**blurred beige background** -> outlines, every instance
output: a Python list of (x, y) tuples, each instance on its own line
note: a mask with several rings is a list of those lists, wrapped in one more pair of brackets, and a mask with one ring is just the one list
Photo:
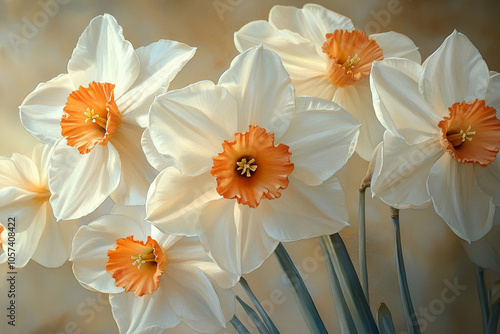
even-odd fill
[[(148, 1), (0, 0), (0, 155), (10, 156), (14, 151), (30, 156), (35, 141), (20, 124), (17, 106), (40, 83), (66, 72), (66, 65), (79, 36), (92, 18), (103, 13), (113, 14), (123, 28), (125, 37), (137, 47), (162, 39), (177, 40), (198, 48), (197, 53), (172, 83), (171, 90), (204, 79), (217, 80), (237, 54), (233, 41), (233, 33), (251, 20), (266, 19), (272, 6), (278, 4), (301, 7), (306, 1), (259, 1), (225, 0)], [(475, 267), (468, 259), (458, 239), (432, 209), (418, 211), (408, 210), (401, 213), (403, 246), (409, 283), (417, 315), (422, 321), (422, 333), (481, 333), (481, 320), (475, 282)], [(500, 26), (498, 22), (500, 4), (499, 0), (349, 0), (329, 0), (316, 2), (351, 18), (357, 27), (369, 33), (393, 30), (408, 35), (419, 46), (423, 59), (430, 55), (454, 29), (467, 35), (480, 51), (491, 70), (500, 71)], [(17, 327), (6, 326), (6, 265), (0, 268), (0, 333), (118, 333), (106, 297), (86, 290), (74, 280), (69, 263), (58, 269), (46, 269), (33, 262), (18, 272)], [(368, 258), (371, 305), (375, 313), (381, 302), (385, 302), (392, 312), (398, 334), (405, 331), (395, 264), (392, 228), (387, 207), (377, 199), (367, 198)], [(308, 333), (307, 329), (275, 259), (271, 256), (260, 269), (245, 276), (282, 333)], [(286, 244), (290, 254), (300, 269), (330, 333), (338, 333), (338, 325), (330, 292), (326, 268), (316, 239)], [(355, 155), (340, 173), (349, 205), (351, 227), (344, 229), (341, 233), (356, 265), (357, 261), (357, 222), (358, 184), (368, 164)], [(450, 304), (440, 303), (442, 290), (455, 281), (465, 287)], [(257, 332), (238, 305), (237, 314), (253, 333)], [(497, 274), (487, 273), (488, 284), (499, 278)], [(179, 333), (189, 332), (185, 327), (172, 331)], [(235, 333), (230, 324), (225, 333)], [(21, 38), (13, 41), (13, 33)], [(238, 287), (236, 293), (244, 295)], [(31, 23), (35, 29), (26, 28)]]

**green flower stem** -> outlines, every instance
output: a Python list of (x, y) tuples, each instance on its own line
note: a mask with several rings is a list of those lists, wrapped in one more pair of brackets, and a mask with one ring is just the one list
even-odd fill
[(396, 249), (396, 253), (398, 274), (400, 289), (401, 294), (403, 303), (403, 309), (409, 334), (420, 334), (420, 330), (416, 316), (413, 307), (409, 290), (405, 271), (403, 255), (402, 251), (400, 231), (399, 220), (399, 210), (391, 207), (391, 217), (393, 224), (395, 237)]
[(268, 330), (262, 321), (254, 310), (247, 304), (237, 295), (236, 294), (236, 298), (247, 314), (251, 319), (256, 326), (259, 331), (260, 334), (270, 334)]
[(347, 303), (351, 311), (351, 315), (357, 329), (356, 333), (378, 334), (379, 332), (369, 306), (366, 299), (357, 275), (346, 248), (339, 234), (337, 233), (330, 236), (323, 236), (322, 238), (326, 246), (334, 267), (335, 272), (338, 278)]
[(250, 287), (246, 280), (242, 277), (241, 277), (239, 283), (240, 281), (240, 284), (246, 292), (252, 302), (259, 313), (261, 317), (271, 334), (279, 334), (278, 330), (275, 326), (271, 319), (266, 312), (250, 288)]
[(381, 334), (395, 334), (395, 329), (393, 323), (392, 316), (389, 310), (385, 304), (381, 303), (379, 307), (377, 316), (379, 329)]
[(500, 302), (495, 302), (491, 307), (490, 317), (489, 317), (487, 330), (486, 334), (496, 334), (499, 320), (500, 312)]
[(327, 333), (326, 329), (322, 321), (311, 297), (301, 277), (284, 247), (280, 242), (274, 252), (274, 253), (282, 269), (285, 273), (292, 286), (294, 295), (298, 303), (298, 305), (302, 313), (304, 319), (312, 334)]
[(238, 332), (240, 334), (250, 334), (250, 333), (237, 317), (234, 315), (230, 322), (233, 326)]
[(483, 324), (483, 332), (486, 333), (488, 326), (488, 321), (490, 316), (489, 313), (489, 309), (487, 293), (484, 280), (484, 269), (476, 264), (476, 273), (477, 289), (479, 297), (481, 311)]
[(356, 328), (352, 316), (348, 307), (344, 296), (337, 276), (335, 272), (331, 257), (328, 251), (328, 249), (323, 239), (322, 238), (318, 238), (323, 251), (326, 262), (330, 280), (330, 287), (333, 297), (339, 322), (340, 329), (342, 334), (347, 334), (356, 333)]
[(361, 188), (359, 196), (358, 233), (359, 255), (359, 260), (360, 280), (366, 299), (369, 305), (369, 299), (368, 278), (366, 258), (366, 237), (365, 214), (365, 192), (366, 188)]

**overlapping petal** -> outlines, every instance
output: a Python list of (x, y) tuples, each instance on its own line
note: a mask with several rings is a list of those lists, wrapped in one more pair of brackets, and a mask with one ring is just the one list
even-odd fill
[(492, 198), (478, 188), (475, 181), (474, 168), (471, 164), (465, 164), (457, 163), (450, 154), (444, 154), (433, 167), (429, 173), (428, 186), (428, 191), (431, 197), (436, 211), (456, 234), (463, 239), (470, 242), (478, 240), (486, 234), (492, 227), (495, 208)]
[(293, 176), (310, 185), (319, 185), (344, 166), (353, 153), (357, 143), (359, 125), (353, 117), (333, 102), (312, 98), (305, 97), (296, 99), (297, 114), (293, 119), (286, 133), (277, 140), (289, 146), (292, 153), (291, 160), (294, 165)]
[(497, 112), (497, 117), (500, 117), (500, 73), (490, 71), (490, 80), (487, 93), (485, 99), (486, 105), (489, 106), (494, 107)]
[(404, 58), (421, 64), (421, 56), (418, 48), (410, 38), (400, 33), (389, 31), (370, 35), (369, 38), (374, 40), (377, 42), (378, 46), (382, 48), (384, 58), (386, 59), (391, 57)]
[(497, 153), (497, 158), (491, 163), (485, 167), (475, 164), (474, 169), (476, 182), (479, 188), (492, 197), (494, 201), (496, 206), (500, 206), (500, 160)]
[(475, 99), (484, 99), (488, 88), (489, 74), (487, 66), (477, 49), (469, 40), (466, 36), (455, 31), (442, 44), (426, 61), (419, 83), (419, 89), (424, 99), (435, 112), (442, 117), (448, 114), (448, 110), (454, 103), (463, 101), (471, 102)]
[(148, 162), (152, 166), (159, 172), (163, 170), (168, 167), (172, 167), (180, 169), (180, 167), (175, 159), (171, 156), (167, 154), (161, 154), (153, 143), (149, 129), (150, 128), (146, 128), (143, 133), (141, 140), (141, 145)]
[(132, 44), (123, 37), (123, 28), (119, 26), (114, 17), (108, 14), (104, 14), (93, 19), (81, 35), (79, 40), (68, 63), (68, 72), (74, 87), (85, 86), (94, 81), (98, 82), (115, 84), (115, 95), (118, 99), (131, 87), (138, 77), (141, 68), (139, 59), (135, 53)]

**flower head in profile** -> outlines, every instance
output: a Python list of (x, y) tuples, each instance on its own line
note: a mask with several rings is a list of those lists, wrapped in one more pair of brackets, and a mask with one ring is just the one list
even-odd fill
[(354, 116), (361, 125), (358, 144), (356, 151), (363, 159), (369, 160), (377, 144), (382, 140), (383, 128), (378, 122), (374, 112), (368, 80), (373, 62), (390, 57), (403, 57), (420, 62), (420, 56), (414, 43), (407, 37), (399, 33), (391, 32), (368, 35), (356, 29), (349, 18), (315, 4), (307, 4), (301, 9), (288, 6), (274, 6), (270, 12), (268, 21), (255, 21), (247, 24), (235, 33), (235, 45), (240, 52), (257, 45), (262, 44), (279, 55), (299, 96), (313, 96), (334, 101)]
[(48, 144), (56, 145), (49, 167), (49, 186), (52, 193), (51, 202), (57, 219), (74, 219), (90, 213), (110, 195), (115, 202), (133, 205), (144, 204), (147, 188), (157, 173), (147, 162), (141, 148), (140, 139), (147, 122), (148, 109), (155, 95), (162, 93), (166, 90), (170, 82), (194, 53), (195, 49), (177, 42), (164, 40), (136, 49), (123, 36), (122, 29), (111, 15), (105, 14), (92, 20), (81, 36), (68, 64), (68, 74), (62, 74), (47, 82), (41, 84), (25, 99), (20, 107), (21, 120), (26, 129), (38, 139)]
[[(48, 188), (47, 174), (49, 158), (53, 148), (47, 145), (38, 144), (34, 149), (31, 159), (23, 155), (13, 154), (11, 158), (0, 158), (0, 243), (6, 251), (8, 247), (15, 250), (15, 258), (14, 267), (24, 267), (31, 258), (45, 267), (60, 267), (69, 257), (72, 238), (80, 225), (81, 221), (56, 221), (49, 200), (51, 194)], [(5, 262), (6, 257), (2, 257), (0, 262)], [(9, 231), (12, 236), (9, 243)]]
[(185, 237), (166, 235), (144, 220), (144, 208), (139, 206), (133, 207), (115, 206), (110, 215), (102, 216), (89, 224), (80, 228), (74, 237), (71, 259), (75, 276), (84, 287), (104, 293), (109, 293), (113, 316), (121, 333), (160, 333), (166, 328), (172, 328), (183, 322), (199, 332), (219, 332), (234, 315), (234, 296), (230, 288), (236, 284), (237, 277), (221, 270), (208, 256), (196, 237)]
[(432, 201), (436, 211), (459, 237), (470, 242), (480, 239), (491, 229), (495, 208), (500, 202), (500, 162), (497, 157), (500, 149), (500, 75), (490, 71), (478, 51), (464, 35), (454, 31), (423, 65), (403, 59), (391, 59), (374, 63), (372, 71), (371, 84), (377, 116), (386, 129), (383, 143), (378, 155), (372, 182), (372, 193), (391, 205), (398, 208), (422, 206)]
[(288, 75), (276, 54), (261, 47), (250, 49), (235, 58), (230, 67), (221, 77), (217, 85), (204, 81), (159, 96), (152, 105), (150, 113), (149, 138), (144, 149), (150, 155), (173, 156), (181, 169), (167, 168), (153, 182), (149, 191), (146, 207), (149, 220), (167, 232), (182, 235), (199, 235), (205, 248), (222, 268), (239, 275), (250, 272), (262, 264), (275, 248), (279, 241), (290, 241), (337, 232), (347, 225), (347, 212), (343, 190), (334, 173), (342, 167), (353, 153), (357, 138), (359, 125), (354, 118), (333, 102), (310, 97), (296, 98)]

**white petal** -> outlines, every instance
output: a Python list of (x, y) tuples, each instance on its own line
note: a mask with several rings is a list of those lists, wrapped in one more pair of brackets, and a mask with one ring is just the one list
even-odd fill
[(19, 108), (21, 121), (23, 125), (34, 137), (43, 142), (50, 144), (54, 144), (61, 136), (61, 126), (60, 124), (63, 113), (63, 109), (71, 92), (76, 89), (71, 81), (69, 75), (63, 73), (49, 81), (38, 85), (24, 100)]
[(434, 111), (443, 117), (449, 114), (448, 110), (454, 103), (466, 101), (470, 102), (476, 99), (484, 99), (488, 87), (489, 75), (487, 66), (476, 48), (469, 40), (466, 36), (455, 31), (442, 44), (427, 60), (419, 83), (419, 88), (422, 95)]
[(474, 164), (474, 169), (476, 182), (478, 187), (493, 198), (495, 205), (500, 206), (500, 159), (497, 153), (497, 158), (487, 166), (484, 167), (476, 164)]
[(165, 92), (176, 75), (193, 56), (196, 49), (185, 44), (174, 41), (166, 40), (161, 40), (147, 46), (138, 48), (136, 54), (140, 63), (140, 72), (138, 77), (132, 87), (122, 96), (116, 101), (124, 120), (132, 118), (142, 127), (146, 127), (148, 123), (148, 114), (149, 108), (155, 96)]
[(418, 63), (404, 59), (393, 58), (374, 63), (371, 73), (370, 80), (374, 109), (379, 120), (384, 127), (404, 139), (407, 143), (412, 144), (421, 142), (429, 139), (438, 137), (440, 132), (438, 124), (443, 118), (431, 109), (422, 97), (418, 89), (418, 81), (422, 72), (422, 68)]
[(269, 16), (269, 21), (276, 29), (287, 29), (298, 33), (303, 37), (312, 41), (317, 47), (319, 55), (321, 53), (321, 48), (326, 40), (326, 33), (333, 33), (336, 29), (352, 30), (355, 28), (351, 20), (343, 15), (336, 13), (316, 4), (307, 4), (301, 9), (289, 6), (274, 6), (271, 10)]
[(32, 159), (38, 169), (39, 177), (39, 184), (45, 187), (49, 186), (48, 185), (48, 170), (51, 156), (55, 147), (51, 145), (45, 145), (39, 142), (34, 148), (32, 154)]
[(155, 333), (159, 334), (163, 332), (163, 328), (172, 328), (179, 324), (180, 321), (176, 315), (176, 313), (169, 304), (169, 289), (163, 285), (152, 294), (140, 297), (136, 297), (131, 293), (110, 294), (110, 302), (112, 309), (113, 316), (121, 333), (126, 334), (142, 333), (147, 330), (149, 334)]
[(438, 140), (433, 139), (414, 145), (409, 145), (402, 139), (396, 136), (387, 130), (384, 135), (384, 140), (382, 149), (376, 162), (371, 183), (371, 188), (373, 196), (379, 197), (386, 203), (394, 207), (402, 209), (410, 207), (419, 207), (430, 201), (426, 186), (427, 178), (432, 167), (443, 154), (443, 150)]
[(369, 161), (375, 148), (382, 140), (384, 129), (376, 117), (372, 102), (372, 97), (368, 80), (360, 80), (354, 85), (338, 88), (334, 93), (333, 101), (337, 103), (348, 112), (356, 118), (361, 125), (356, 152), (365, 160)]
[(197, 331), (208, 333), (214, 333), (219, 331), (225, 327), (226, 321), (222, 308), (227, 306), (221, 305), (217, 294), (210, 281), (200, 269), (187, 263), (185, 264), (176, 263), (171, 265), (169, 269), (164, 272), (165, 277), (162, 281), (169, 288), (168, 295), (168, 300), (172, 308), (180, 320), (184, 322)]
[(180, 241), (176, 242), (173, 246), (167, 249), (167, 254), (169, 263), (188, 263), (196, 267), (200, 268), (210, 280), (222, 288), (229, 289), (236, 285), (240, 277), (238, 276), (223, 270), (210, 258), (202, 246), (198, 237), (183, 237)]
[[(234, 141), (234, 134), (237, 130), (237, 103), (225, 88), (215, 85), (209, 81), (202, 81), (182, 89), (169, 92), (157, 98), (151, 107), (149, 131), (154, 144), (159, 153), (170, 155), (176, 159), (183, 173), (187, 175), (197, 175), (210, 169), (213, 163), (212, 158), (222, 151), (222, 143), (226, 140)], [(243, 132), (249, 131), (247, 126)]]
[(73, 240), (71, 256), (70, 260), (73, 262), (73, 272), (80, 283), (86, 287), (105, 293), (118, 293), (124, 291), (123, 288), (115, 286), (115, 282), (111, 275), (106, 270), (106, 264), (108, 260), (107, 254), (108, 250), (115, 247), (117, 239), (126, 237), (133, 235), (135, 240), (140, 240), (144, 241), (148, 238), (141, 225), (128, 217), (119, 215), (105, 215), (95, 220), (87, 226), (83, 226), (79, 228)]
[(277, 142), (284, 143), (290, 147), (291, 161), (294, 165), (293, 176), (310, 185), (318, 185), (330, 177), (344, 165), (353, 153), (356, 145), (359, 132), (359, 125), (355, 119), (343, 109), (333, 102), (307, 97), (303, 97), (296, 100), (297, 114), (293, 119), (287, 131)]
[(268, 234), (273, 238), (281, 242), (298, 240), (328, 234), (332, 234), (338, 232), (348, 225), (348, 215), (344, 192), (337, 178), (334, 176), (319, 186), (309, 186), (296, 179), (289, 177), (290, 182), (287, 188), (281, 191), (281, 197), (277, 199), (261, 202), (262, 208), (260, 210), (262, 222)]
[(83, 86), (86, 87), (93, 81), (104, 83), (110, 83), (116, 85), (114, 92), (115, 98), (119, 98), (132, 86), (139, 74), (140, 70), (140, 64), (137, 56), (131, 43), (124, 39), (123, 34), (123, 30), (111, 15), (105, 14), (106, 15), (95, 17), (81, 35), (68, 64), (68, 72), (75, 87)]
[(183, 175), (177, 170), (173, 168), (168, 168), (159, 174), (157, 178), (152, 183), (148, 193), (146, 207), (147, 219), (164, 231), (174, 234), (191, 236), (196, 235), (196, 231), (201, 211), (207, 202), (220, 198), (220, 196), (216, 191), (216, 181), (214, 177), (207, 172), (200, 175), (192, 177)]
[(154, 144), (152, 140), (149, 128), (146, 128), (143, 133), (141, 140), (141, 145), (146, 157), (149, 164), (155, 168), (159, 172), (169, 167), (173, 167), (180, 170), (180, 167), (177, 162), (172, 156), (160, 153)]
[(389, 32), (379, 33), (370, 35), (369, 38), (375, 40), (383, 52), (383, 57), (386, 59), (390, 57), (405, 58), (416, 62), (420, 64), (421, 62), (421, 56), (418, 50), (418, 48), (410, 38), (405, 35), (395, 32), (391, 31)]
[(5, 187), (0, 189), (0, 222), (6, 224), (9, 217), (15, 217), (17, 221), (16, 226), (16, 232), (22, 232), (28, 228), (31, 224), (45, 224), (46, 217), (42, 213), (40, 216), (40, 210), (45, 210), (45, 204), (48, 203), (48, 194), (39, 194), (15, 187)]
[(500, 73), (494, 72), (490, 72), (490, 80), (487, 93), (485, 99), (485, 104), (494, 108), (497, 112), (497, 118), (500, 118)]
[(41, 265), (50, 268), (57, 268), (64, 264), (70, 256), (71, 250), (71, 244), (74, 236), (81, 224), (76, 220), (66, 221), (61, 221), (57, 222), (51, 211), (48, 214), (47, 221), (36, 250), (32, 258)]
[(150, 166), (142, 149), (141, 142), (141, 137), (144, 129), (138, 126), (125, 123), (122, 123), (110, 141), (118, 153), (121, 164), (121, 173), (120, 182), (117, 188), (111, 195), (112, 199), (117, 203), (127, 205), (144, 205), (147, 192), (150, 184), (157, 174), (157, 170)]
[(16, 187), (24, 189), (28, 191), (33, 190), (33, 188), (41, 186), (39, 171), (35, 162), (27, 157), (18, 153), (14, 153), (11, 158), (0, 157), (0, 188), (9, 187)]
[(456, 234), (463, 239), (470, 242), (478, 240), (486, 234), (492, 227), (495, 208), (493, 203), (493, 199), (477, 187), (475, 180), (474, 167), (470, 164), (463, 164), (456, 162), (450, 154), (445, 153), (430, 171), (428, 182), (428, 190), (433, 202), (436, 211)]
[(279, 138), (286, 130), (290, 122), (290, 118), (295, 108), (295, 99), (294, 90), (289, 77), (278, 56), (274, 53), (260, 46), (248, 50), (234, 58), (229, 69), (219, 78), (219, 84), (225, 87), (238, 102), (238, 123), (237, 132), (243, 133), (247, 131), (250, 124), (265, 128), (268, 132), (273, 132)]
[(92, 149), (90, 154), (81, 155), (76, 148), (66, 145), (66, 139), (61, 139), (54, 151), (49, 169), (49, 187), (52, 194), (50, 200), (55, 216), (59, 219), (75, 219), (83, 216), (95, 210), (117, 187), (120, 179), (120, 161), (118, 153), (110, 143), (105, 146), (98, 145)]

